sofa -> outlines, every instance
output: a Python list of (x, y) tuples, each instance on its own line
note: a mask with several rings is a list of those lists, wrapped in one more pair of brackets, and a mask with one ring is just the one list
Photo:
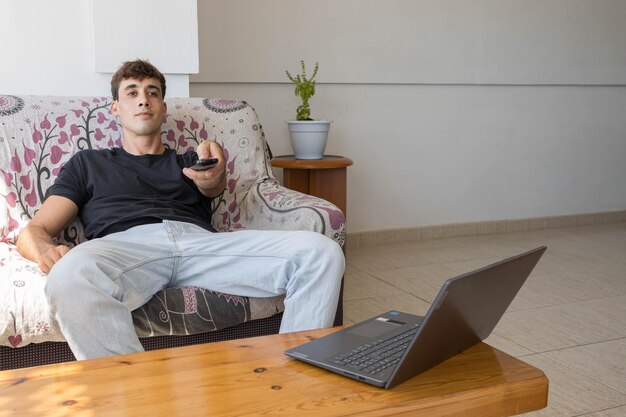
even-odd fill
[[(24, 96), (0, 95), (0, 250), (0, 370), (75, 360), (50, 310), (44, 294), (45, 276), (36, 264), (23, 258), (16, 250), (15, 243), (20, 231), (39, 208), (47, 190), (66, 161), (78, 150), (122, 146), (121, 128), (109, 111), (111, 97)], [(345, 239), (345, 217), (337, 207), (327, 201), (285, 188), (278, 183), (270, 164), (272, 155), (255, 110), (246, 101), (214, 98), (167, 98), (168, 114), (162, 130), (163, 143), (169, 148), (182, 152), (193, 148), (206, 139), (215, 140), (223, 146), (227, 164), (227, 190), (211, 202), (212, 224), (218, 232), (235, 232), (246, 229), (312, 230), (328, 236), (343, 246)], [(133, 312), (135, 328), (146, 350), (278, 333), (284, 297), (252, 298), (214, 292), (204, 288), (168, 288), (158, 293), (145, 305)], [(57, 241), (73, 246), (85, 241), (80, 221), (75, 221), (56, 237)], [(342, 301), (340, 297), (334, 325), (342, 324)]]

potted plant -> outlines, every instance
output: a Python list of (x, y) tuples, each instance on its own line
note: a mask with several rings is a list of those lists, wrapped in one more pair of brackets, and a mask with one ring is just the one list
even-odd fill
[(315, 93), (315, 79), (319, 66), (316, 62), (312, 76), (307, 79), (304, 61), (301, 61), (301, 69), (302, 73), (294, 77), (286, 69), (286, 74), (289, 80), (296, 84), (295, 95), (301, 97), (302, 103), (297, 109), (296, 120), (287, 122), (290, 134), (292, 147), (296, 159), (322, 159), (327, 140), (330, 125), (330, 121), (324, 120), (313, 120), (310, 116), (310, 109), (309, 100)]

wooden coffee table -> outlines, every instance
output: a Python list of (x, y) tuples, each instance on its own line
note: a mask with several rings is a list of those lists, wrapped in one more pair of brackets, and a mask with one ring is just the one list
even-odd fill
[(305, 416), (381, 416), (385, 415), (438, 416), (507, 416), (544, 408), (547, 402), (548, 381), (540, 370), (483, 343), (479, 344), (412, 379), (389, 390), (377, 388), (331, 373), (286, 357), (282, 351), (331, 332), (335, 328), (214, 343), (153, 351), (143, 353), (0, 372), (0, 416), (113, 416), (117, 417), (134, 416), (254, 416), (258, 415)]

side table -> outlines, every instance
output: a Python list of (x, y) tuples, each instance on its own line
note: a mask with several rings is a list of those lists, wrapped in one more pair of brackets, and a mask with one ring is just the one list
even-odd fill
[(347, 206), (346, 192), (347, 188), (347, 167), (353, 164), (352, 160), (346, 157), (334, 155), (325, 155), (323, 159), (315, 160), (309, 160), (297, 159), (292, 155), (285, 155), (283, 156), (278, 156), (271, 160), (272, 167), (283, 168), (283, 181), (285, 187), (324, 199), (334, 204), (347, 216), (346, 210)]

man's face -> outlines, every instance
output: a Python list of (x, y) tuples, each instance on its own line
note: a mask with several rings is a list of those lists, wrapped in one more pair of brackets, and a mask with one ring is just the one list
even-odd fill
[(147, 78), (142, 80), (132, 79), (124, 79), (120, 84), (119, 91), (119, 99), (111, 104), (111, 113), (119, 117), (125, 136), (131, 135), (136, 137), (158, 135), (160, 139), (160, 132), (161, 126), (165, 119), (167, 108), (164, 101), (160, 82), (153, 78)]

